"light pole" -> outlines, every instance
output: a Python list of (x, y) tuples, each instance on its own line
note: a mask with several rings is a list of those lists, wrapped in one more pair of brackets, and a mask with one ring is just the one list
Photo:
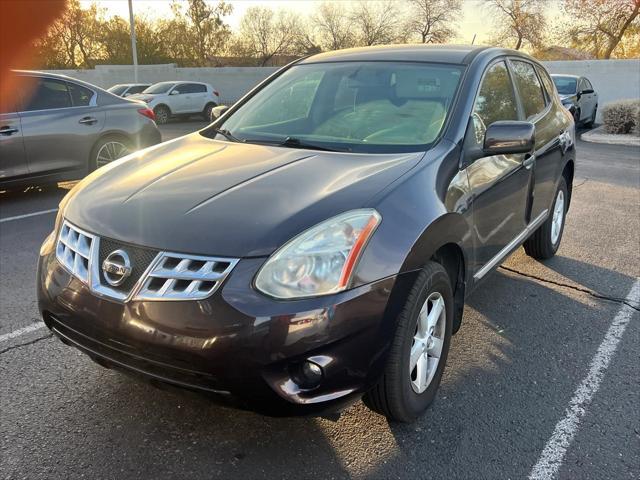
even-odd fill
[(128, 0), (131, 39), (132, 51), (134, 71), (134, 82), (137, 83), (138, 81), (138, 72), (137, 49), (136, 38), (134, 18), (133, 11), (132, 0)]

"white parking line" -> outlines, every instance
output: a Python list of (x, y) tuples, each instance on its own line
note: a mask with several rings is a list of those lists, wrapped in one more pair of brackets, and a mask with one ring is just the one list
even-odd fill
[(10, 217), (0, 219), (0, 223), (2, 223), (31, 217), (50, 213), (57, 212), (58, 208), (54, 208), (56, 209), (52, 209), (41, 211), (35, 212), (27, 214)]
[(20, 336), (40, 329), (45, 327), (45, 324), (42, 322), (37, 322), (32, 324), (14, 331), (10, 332), (6, 334), (0, 335), (0, 343)]
[[(566, 416), (557, 424), (538, 461), (529, 475), (529, 480), (551, 480), (556, 476), (567, 450), (571, 443), (578, 429), (581, 418), (585, 415), (587, 407), (598, 390), (605, 372), (632, 317), (636, 310), (625, 304), (618, 312), (612, 322), (590, 365), (588, 373), (576, 390), (566, 410)], [(636, 280), (626, 298), (627, 303), (636, 305), (640, 300), (640, 278)]]

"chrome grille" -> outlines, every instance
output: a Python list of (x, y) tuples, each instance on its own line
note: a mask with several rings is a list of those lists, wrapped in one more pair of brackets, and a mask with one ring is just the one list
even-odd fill
[(220, 258), (163, 252), (152, 266), (135, 297), (136, 300), (197, 300), (206, 298), (213, 293), (237, 263), (235, 259)]
[[(95, 294), (122, 302), (133, 300), (201, 300), (214, 293), (237, 263), (238, 259), (222, 258), (163, 252), (127, 244), (88, 233), (64, 220), (56, 244), (56, 258), (70, 273), (88, 285)], [(130, 280), (120, 288), (112, 287), (105, 282), (102, 273), (102, 262), (107, 255), (116, 249), (126, 251), (133, 261)]]
[(95, 237), (81, 230), (65, 221), (61, 228), (56, 247), (56, 258), (67, 270), (85, 283), (89, 283), (89, 277), (90, 257)]

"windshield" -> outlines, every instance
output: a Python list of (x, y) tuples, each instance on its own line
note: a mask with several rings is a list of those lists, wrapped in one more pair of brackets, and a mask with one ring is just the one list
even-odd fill
[(575, 94), (577, 89), (577, 79), (573, 77), (552, 76), (552, 78), (555, 85), (560, 95), (566, 95)]
[[(452, 104), (463, 69), (460, 65), (388, 62), (336, 62), (296, 65), (286, 71), (263, 88), (237, 110), (218, 128), (223, 129), (234, 139), (251, 143), (284, 143), (290, 147), (312, 147), (333, 150), (374, 153), (382, 153), (425, 150), (440, 134)], [(214, 130), (202, 134), (216, 135)]]
[(125, 85), (115, 85), (108, 89), (109, 92), (114, 94), (117, 95), (122, 95), (126, 89), (128, 87)]
[(174, 86), (176, 84), (172, 82), (160, 82), (162, 83), (157, 83), (145, 89), (142, 93), (153, 94), (160, 94), (168, 92), (170, 88)]

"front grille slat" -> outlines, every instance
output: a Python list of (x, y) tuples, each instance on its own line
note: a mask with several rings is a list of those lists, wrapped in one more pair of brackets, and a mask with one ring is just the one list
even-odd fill
[(205, 298), (211, 295), (218, 287), (237, 263), (236, 259), (207, 257), (163, 252), (160, 259), (154, 264), (137, 295), (138, 299), (175, 300), (196, 300)]
[(91, 248), (96, 239), (96, 237), (81, 230), (65, 221), (62, 226), (56, 247), (56, 257), (61, 264), (72, 274), (85, 283), (89, 283), (89, 263)]
[[(124, 243), (119, 241), (90, 234), (64, 220), (56, 243), (56, 258), (73, 275), (89, 286), (92, 291), (102, 296), (123, 302), (131, 300), (200, 300), (208, 297), (214, 293), (237, 263), (238, 259), (223, 258), (164, 252)], [(102, 267), (103, 262), (109, 255), (118, 250), (125, 251), (131, 262), (131, 273), (119, 285), (113, 286), (106, 281)]]

